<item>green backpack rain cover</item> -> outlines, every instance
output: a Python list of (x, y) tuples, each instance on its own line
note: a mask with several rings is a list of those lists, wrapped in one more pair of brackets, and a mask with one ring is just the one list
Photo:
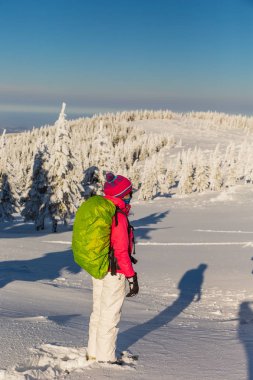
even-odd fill
[(110, 237), (111, 231), (112, 219), (116, 211), (116, 206), (110, 201), (101, 196), (92, 196), (80, 206), (77, 211), (73, 227), (72, 248), (75, 262), (84, 269), (92, 276), (97, 279), (102, 279), (107, 274), (109, 266)]

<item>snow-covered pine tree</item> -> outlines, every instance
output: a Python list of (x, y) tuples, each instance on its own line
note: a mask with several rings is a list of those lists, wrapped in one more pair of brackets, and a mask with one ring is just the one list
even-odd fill
[(237, 160), (237, 176), (238, 180), (245, 181), (243, 182), (247, 183), (246, 177), (248, 172), (248, 168), (249, 168), (253, 169), (253, 163), (252, 158), (253, 160), (252, 148), (252, 144), (246, 140), (244, 140), (242, 144), (240, 146), (238, 151)]
[(12, 214), (19, 211), (19, 195), (17, 192), (16, 174), (14, 164), (11, 159), (9, 155), (10, 151), (5, 138), (5, 134), (3, 134), (3, 138), (2, 143), (0, 161), (0, 220), (9, 220), (13, 219)]
[(146, 159), (144, 165), (141, 178), (141, 183), (139, 195), (139, 199), (144, 200), (150, 200), (152, 199), (158, 194), (159, 190), (159, 185), (157, 167), (156, 169), (157, 158), (154, 154), (150, 159)]
[(6, 129), (5, 128), (1, 136), (0, 143), (0, 149), (2, 150), (4, 147), (6, 143), (6, 136), (5, 138), (6, 133)]
[(209, 186), (209, 167), (206, 162), (206, 158), (203, 153), (199, 148), (195, 159), (196, 165), (195, 163), (196, 167), (194, 174), (193, 185), (193, 191), (202, 192), (204, 192)]
[(9, 182), (8, 176), (6, 173), (2, 173), (0, 177), (0, 221), (9, 221), (13, 219), (13, 215), (17, 210), (17, 202), (15, 197), (13, 194), (12, 188)]
[(210, 169), (209, 180), (210, 184), (209, 185), (210, 190), (216, 191), (220, 190), (223, 184), (223, 179), (221, 167), (221, 161), (219, 149), (219, 144), (218, 144), (215, 149), (213, 153), (210, 155), (209, 162)]
[(174, 160), (173, 168), (174, 170), (175, 179), (176, 185), (178, 185), (180, 177), (180, 174), (182, 170), (183, 161), (182, 160), (182, 152), (179, 151), (176, 156)]
[(235, 185), (237, 181), (237, 177), (238, 171), (237, 167), (238, 165), (236, 158), (236, 148), (234, 143), (230, 143), (226, 150), (223, 168), (225, 180), (224, 181), (224, 186), (228, 188)]
[(182, 154), (182, 167), (181, 172), (179, 176), (179, 183), (178, 187), (180, 195), (188, 194), (192, 193), (193, 189), (193, 185), (194, 169), (192, 161), (192, 152), (190, 148), (187, 152), (183, 151)]
[(99, 122), (99, 129), (97, 135), (96, 135), (92, 145), (92, 161), (97, 168), (98, 168), (98, 172), (96, 172), (96, 177), (98, 177), (98, 180), (96, 188), (96, 193), (102, 193), (102, 185), (104, 181), (104, 176), (105, 172), (110, 171), (115, 171), (114, 162), (115, 158), (113, 154), (114, 149), (113, 148), (112, 142), (108, 133), (107, 128), (101, 119)]
[(240, 179), (244, 179), (244, 183), (246, 184), (253, 183), (253, 154), (252, 143), (248, 143), (246, 146), (244, 143), (242, 147), (241, 147), (238, 159), (243, 177)]
[(155, 165), (157, 174), (158, 186), (157, 193), (159, 193), (161, 195), (167, 195), (169, 192), (169, 188), (167, 180), (167, 171), (165, 165), (165, 158), (163, 154), (164, 153), (159, 152), (156, 156), (156, 160)]
[(166, 168), (165, 181), (168, 192), (167, 190), (168, 194), (169, 193), (171, 188), (176, 185), (175, 168), (174, 168), (172, 160), (169, 160), (169, 161)]
[(81, 188), (77, 180), (78, 177), (75, 174), (75, 168), (77, 164), (76, 160), (71, 151), (70, 146), (70, 134), (68, 122), (66, 120), (65, 110), (66, 104), (63, 103), (59, 117), (55, 124), (56, 130), (54, 144), (50, 156), (49, 161), (46, 167), (48, 173), (47, 204), (45, 205), (46, 211), (52, 220), (53, 232), (57, 232), (57, 223), (62, 220), (65, 224), (73, 213), (76, 211), (81, 199)]
[(100, 188), (99, 177), (99, 169), (95, 166), (91, 166), (84, 171), (84, 177), (81, 183), (82, 186), (84, 190), (82, 191), (82, 195), (84, 199), (87, 199), (92, 196), (98, 193)]
[(137, 189), (139, 189), (140, 185), (140, 168), (138, 160), (135, 160), (133, 164), (131, 165), (129, 170), (128, 173), (129, 178), (130, 178), (134, 188)]
[(47, 173), (45, 169), (45, 164), (48, 159), (48, 153), (47, 146), (39, 145), (37, 151), (35, 155), (34, 161), (29, 180), (27, 187), (27, 191), (25, 196), (21, 198), (21, 203), (24, 207), (21, 213), (25, 220), (26, 221), (34, 221), (36, 230), (44, 230), (44, 223), (46, 216), (46, 206), (47, 200), (46, 193), (48, 185)]
[[(131, 160), (130, 156), (127, 151), (129, 147), (129, 146), (128, 142), (123, 142), (125, 141), (120, 140), (114, 148), (113, 146), (113, 163), (111, 163), (114, 172), (117, 173), (121, 172), (123, 176), (123, 172), (126, 172), (130, 167), (130, 160)], [(124, 174), (127, 175), (127, 173)]]

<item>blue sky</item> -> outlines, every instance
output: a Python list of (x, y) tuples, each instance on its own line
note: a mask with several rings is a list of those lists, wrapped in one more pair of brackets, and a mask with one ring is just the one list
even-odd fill
[(67, 111), (79, 113), (144, 108), (156, 109), (165, 108), (177, 111), (206, 110), (253, 114), (253, 0), (0, 0), (0, 114), (4, 112), (54, 112), (59, 109), (62, 101), (67, 101)]

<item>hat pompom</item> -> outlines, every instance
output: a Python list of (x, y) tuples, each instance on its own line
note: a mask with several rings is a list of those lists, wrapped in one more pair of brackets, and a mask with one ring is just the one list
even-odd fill
[(106, 173), (106, 181), (104, 185), (104, 194), (107, 196), (112, 196), (122, 198), (126, 195), (132, 191), (132, 185), (131, 181), (127, 178), (121, 175), (115, 175), (111, 172), (107, 172), (109, 173)]
[(111, 172), (107, 172), (109, 173), (106, 173), (106, 180), (107, 182), (111, 182), (115, 179), (115, 175)]

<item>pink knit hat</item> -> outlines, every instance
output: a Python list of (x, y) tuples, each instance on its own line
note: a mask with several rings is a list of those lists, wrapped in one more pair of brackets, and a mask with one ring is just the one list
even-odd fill
[(132, 192), (132, 184), (129, 179), (123, 176), (119, 175), (114, 175), (114, 174), (110, 172), (106, 174), (106, 181), (104, 185), (104, 194), (107, 195), (122, 198), (129, 193)]

